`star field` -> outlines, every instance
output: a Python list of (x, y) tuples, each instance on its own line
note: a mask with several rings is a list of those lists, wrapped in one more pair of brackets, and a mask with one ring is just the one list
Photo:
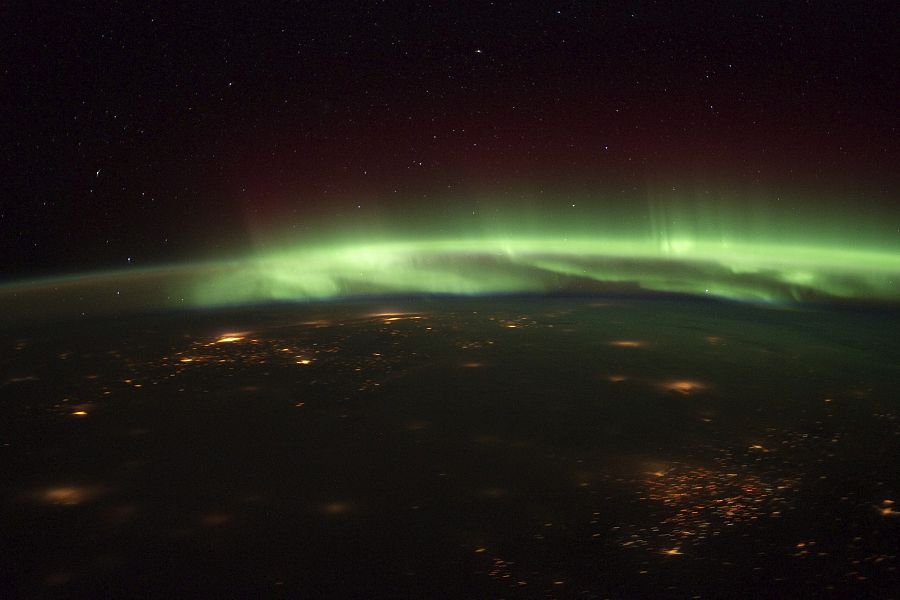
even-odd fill
[(734, 206), (723, 191), (775, 203), (785, 212), (814, 211), (820, 195), (843, 206), (843, 219), (876, 218), (900, 236), (897, 212), (896, 53), (889, 4), (749, 7), (734, 2), (674, 7), (654, 2), (597, 6), (581, 3), (442, 3), (418, 6), (378, 3), (335, 2), (274, 8), (249, 5), (126, 8), (22, 5), (6, 9), (4, 21), (4, 114), (11, 115), (4, 155), (2, 270), (6, 279), (219, 258), (250, 251), (272, 234), (291, 231), (299, 245), (320, 223), (418, 211), (436, 221), (488, 213), (500, 204), (513, 214), (523, 203), (551, 215), (585, 206), (599, 214), (613, 201), (641, 216), (659, 189)]

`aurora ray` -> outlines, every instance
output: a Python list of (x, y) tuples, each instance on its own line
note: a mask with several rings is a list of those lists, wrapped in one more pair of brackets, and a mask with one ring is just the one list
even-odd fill
[(372, 295), (464, 295), (572, 293), (673, 293), (762, 302), (833, 302), (900, 304), (900, 251), (885, 228), (858, 222), (842, 234), (836, 233), (838, 219), (794, 220), (783, 218), (724, 220), (710, 215), (676, 209), (678, 204), (668, 203), (664, 212), (651, 210), (640, 215), (610, 212), (605, 216), (579, 212), (564, 218), (534, 210), (528, 219), (502, 220), (497, 211), (477, 222), (441, 220), (439, 231), (407, 216), (404, 228), (383, 225), (386, 220), (340, 221), (340, 227), (301, 237), (270, 234), (257, 250), (236, 258), (9, 283), (0, 288), (0, 301), (12, 315), (40, 311), (51, 303), (93, 313), (176, 307), (207, 307), (275, 301), (300, 301)]

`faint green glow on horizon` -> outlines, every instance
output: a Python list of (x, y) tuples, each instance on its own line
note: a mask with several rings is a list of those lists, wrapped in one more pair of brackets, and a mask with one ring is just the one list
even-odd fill
[(275, 301), (300, 301), (359, 296), (443, 294), (458, 295), (664, 292), (763, 302), (870, 302), (900, 305), (900, 243), (896, 215), (828, 213), (819, 206), (813, 214), (774, 210), (761, 205), (711, 204), (704, 205), (669, 202), (638, 210), (624, 205), (566, 211), (520, 207), (512, 212), (481, 207), (482, 213), (454, 217), (426, 212), (401, 215), (376, 212), (365, 216), (335, 218), (332, 228), (310, 226), (306, 229), (261, 233), (256, 248), (230, 259), (61, 277), (0, 285), (0, 302), (30, 310), (64, 296), (73, 300), (69, 304), (94, 311), (179, 307), (207, 307)]

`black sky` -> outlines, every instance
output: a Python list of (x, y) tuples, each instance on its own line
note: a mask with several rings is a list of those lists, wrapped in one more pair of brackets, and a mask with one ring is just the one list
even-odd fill
[(9, 279), (49, 273), (192, 259), (248, 243), (248, 222), (342, 214), (361, 201), (387, 209), (414, 204), (446, 209), (475, 191), (577, 186), (638, 186), (639, 181), (708, 179), (777, 189), (854, 190), (877, 204), (894, 201), (898, 187), (898, 11), (896, 3), (654, 2), (463, 2), (429, 3), (328, 1), (289, 3), (160, 3), (7, 3), (0, 11), (2, 47), (3, 183), (0, 193), (0, 278)]

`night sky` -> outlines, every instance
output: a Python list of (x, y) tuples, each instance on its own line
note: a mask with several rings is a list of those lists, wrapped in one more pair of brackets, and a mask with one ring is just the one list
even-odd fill
[(327, 228), (349, 240), (376, 222), (381, 239), (393, 239), (404, 226), (407, 240), (464, 234), (471, 215), (473, 232), (515, 223), (525, 215), (531, 224), (559, 219), (554, 234), (565, 235), (566, 225), (594, 220), (627, 233), (640, 215), (672, 209), (697, 233), (729, 223), (731, 237), (752, 220), (751, 236), (773, 227), (844, 251), (866, 241), (883, 253), (900, 252), (897, 12), (894, 2), (830, 3), (346, 2), (299, 2), (275, 9), (255, 2), (152, 7), (114, 3), (86, 8), (69, 4), (18, 3), (2, 8), (3, 170), (0, 211), (0, 277), (6, 281), (110, 269), (133, 269), (244, 256), (272, 241), (300, 249)]

